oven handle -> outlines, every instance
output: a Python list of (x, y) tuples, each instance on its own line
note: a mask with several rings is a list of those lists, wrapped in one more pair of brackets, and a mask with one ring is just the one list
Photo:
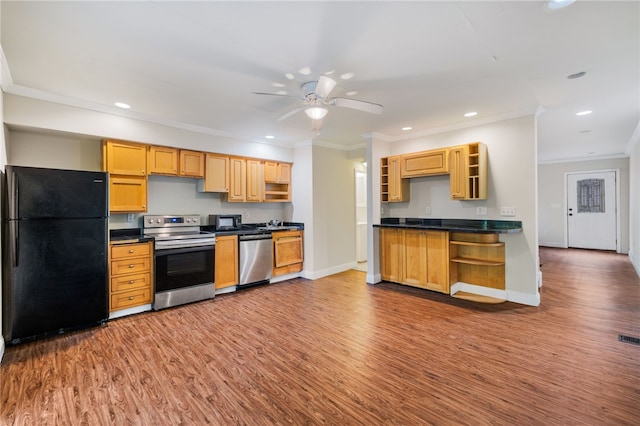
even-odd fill
[(195, 252), (202, 251), (215, 250), (215, 244), (211, 244), (204, 246), (176, 248), (158, 249), (156, 247), (155, 254), (156, 257), (162, 256), (166, 256), (175, 254), (179, 254)]

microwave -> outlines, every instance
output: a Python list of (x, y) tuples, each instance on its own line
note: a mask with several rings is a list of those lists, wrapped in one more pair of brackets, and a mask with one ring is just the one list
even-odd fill
[(209, 215), (209, 225), (215, 227), (215, 231), (221, 231), (240, 230), (242, 225), (241, 214), (219, 214), (217, 215)]

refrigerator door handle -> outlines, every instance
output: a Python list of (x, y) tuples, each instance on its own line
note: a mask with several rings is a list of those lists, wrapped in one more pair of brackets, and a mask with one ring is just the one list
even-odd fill
[(12, 171), (11, 187), (12, 185), (11, 191), (13, 204), (12, 206), (11, 219), (18, 219), (19, 210), (18, 208), (19, 204), (18, 200), (19, 196), (18, 189), (19, 189), (17, 173), (13, 172)]
[(9, 237), (12, 244), (11, 254), (13, 267), (17, 267), (19, 259), (18, 258), (19, 243), (18, 224), (18, 220), (9, 220), (9, 233), (10, 233)]

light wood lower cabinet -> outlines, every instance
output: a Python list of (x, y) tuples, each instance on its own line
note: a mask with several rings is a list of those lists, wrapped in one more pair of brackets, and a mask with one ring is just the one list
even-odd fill
[(152, 242), (130, 244), (111, 244), (110, 249), (110, 312), (134, 307), (151, 303), (153, 296), (153, 255)]
[(303, 249), (303, 231), (279, 231), (272, 233), (273, 249), (273, 266), (272, 275), (275, 276), (302, 271), (304, 258)]
[(239, 281), (239, 256), (238, 235), (216, 236), (215, 259), (215, 277), (214, 279), (216, 291), (217, 290), (237, 285)]
[(432, 290), (449, 294), (449, 259), (448, 255), (449, 245), (449, 234), (445, 231), (381, 228), (380, 233), (381, 255), (381, 275), (384, 280)]

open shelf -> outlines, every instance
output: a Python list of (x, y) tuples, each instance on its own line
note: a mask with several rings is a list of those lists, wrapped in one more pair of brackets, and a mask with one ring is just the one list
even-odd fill
[(450, 253), (450, 280), (452, 284), (459, 282), (497, 289), (505, 290), (505, 244), (499, 241), (498, 234), (485, 234), (463, 233), (455, 232), (451, 234), (449, 247)]

